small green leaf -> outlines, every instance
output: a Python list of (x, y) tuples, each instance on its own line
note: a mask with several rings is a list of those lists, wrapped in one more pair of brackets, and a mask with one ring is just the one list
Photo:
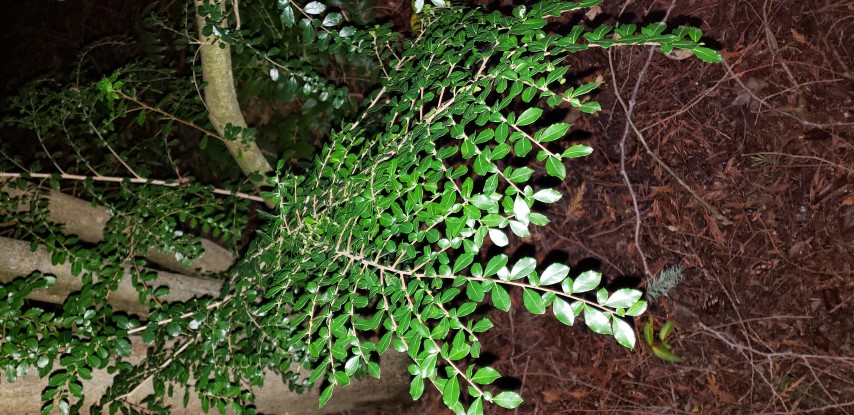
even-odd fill
[(557, 201), (562, 197), (561, 193), (553, 189), (543, 189), (534, 194), (533, 197), (536, 200), (545, 203), (553, 203)]
[(69, 391), (72, 396), (79, 398), (83, 396), (83, 389), (82, 385), (76, 382), (69, 382), (68, 387)]
[(590, 114), (595, 113), (601, 110), (601, 106), (598, 102), (594, 101), (590, 101), (582, 104), (577, 108), (582, 112)]
[(626, 309), (626, 315), (634, 317), (634, 316), (638, 316), (642, 314), (646, 311), (648, 305), (646, 301), (641, 300), (632, 305), (627, 311)]
[(572, 97), (578, 97), (587, 94), (592, 91), (599, 87), (600, 83), (594, 81), (580, 86), (575, 89), (572, 94)]
[(173, 337), (177, 337), (180, 333), (181, 331), (181, 327), (179, 323), (175, 321), (173, 321), (168, 324), (167, 325), (166, 329), (168, 334)]
[(568, 131), (571, 125), (564, 123), (558, 123), (550, 126), (543, 130), (537, 133), (538, 137), (534, 137), (540, 142), (550, 142), (562, 138)]
[[(287, 27), (293, 27), (295, 21), (295, 17), (293, 9), (290, 5), (287, 5), (282, 8), (281, 15), (281, 19), (283, 24)], [(204, 137), (205, 139), (208, 137)]]
[(552, 264), (544, 270), (540, 278), (540, 285), (550, 285), (562, 282), (567, 276), (570, 270), (570, 268), (565, 265), (557, 263)]
[(561, 158), (574, 158), (583, 157), (588, 155), (592, 153), (593, 149), (590, 147), (584, 145), (578, 144), (579, 145), (574, 145), (564, 151)]
[(600, 334), (611, 334), (611, 325), (608, 316), (591, 305), (585, 304), (584, 307), (584, 319), (587, 326), (593, 331)]
[(514, 151), (518, 157), (524, 157), (532, 150), (533, 146), (530, 140), (526, 137), (522, 137), (515, 143), (514, 147)]
[(661, 360), (667, 362), (671, 362), (676, 363), (684, 361), (684, 359), (674, 354), (670, 351), (663, 347), (657, 346), (652, 346), (652, 350), (653, 354)]
[(509, 135), (509, 127), (507, 123), (501, 122), (495, 129), (495, 140), (500, 143), (503, 143)]
[(566, 170), (564, 165), (561, 159), (557, 157), (549, 157), (546, 161), (545, 167), (547, 173), (551, 176), (556, 177), (562, 180), (566, 178)]
[(465, 253), (459, 256), (455, 262), (453, 269), (453, 271), (456, 275), (458, 273), (467, 267), (472, 263), (475, 253), (470, 251), (469, 253)]
[(663, 22), (654, 22), (641, 29), (641, 31), (644, 35), (649, 37), (656, 36), (664, 32), (666, 28), (666, 24)]
[(653, 319), (651, 315), (648, 321), (643, 327), (642, 333), (642, 337), (644, 341), (647, 345), (651, 347), (654, 343), (653, 332)]
[(325, 11), (326, 7), (324, 4), (317, 1), (312, 1), (304, 6), (303, 10), (308, 14), (319, 14)]
[(529, 125), (535, 122), (539, 119), (543, 112), (540, 108), (533, 107), (526, 110), (519, 116), (515, 125), (518, 127)]
[(481, 218), (480, 220), (483, 225), (492, 228), (499, 227), (499, 228), (507, 226), (509, 221), (504, 217), (500, 215), (496, 214), (490, 214)]
[(601, 273), (593, 270), (587, 270), (589, 271), (582, 272), (575, 280), (572, 287), (572, 293), (581, 293), (589, 291), (594, 289), (599, 286), (601, 279)]
[(61, 372), (57, 373), (51, 375), (48, 382), (48, 386), (53, 387), (61, 385), (65, 383), (68, 378), (68, 372)]
[(438, 358), (438, 353), (429, 353), (424, 359), (421, 363), (421, 371), (420, 376), (423, 378), (430, 378), (434, 377), (436, 370), (436, 366)]
[(703, 47), (697, 47), (691, 50), (695, 56), (705, 62), (714, 63), (718, 63), (722, 61), (722, 57), (719, 52), (709, 48)]
[(671, 335), (675, 328), (675, 324), (671, 321), (667, 321), (660, 329), (658, 335), (659, 340), (663, 342)]
[(521, 222), (513, 220), (513, 221), (508, 222), (512, 232), (519, 237), (524, 238), (530, 236), (530, 232), (525, 224)]
[(531, 257), (522, 258), (515, 264), (510, 272), (510, 280), (515, 280), (523, 278), (528, 276), (532, 272), (533, 272), (536, 266), (536, 260)]
[(556, 298), (553, 302), (553, 312), (558, 321), (562, 323), (567, 325), (572, 326), (574, 321), (575, 315), (569, 303), (560, 298)]
[(509, 293), (500, 285), (497, 284), (492, 287), (491, 294), (493, 304), (496, 308), (505, 312), (509, 310), (511, 303)]
[(601, 288), (597, 291), (596, 296), (596, 302), (599, 304), (604, 304), (606, 300), (607, 302), (608, 296), (608, 292), (605, 288)]
[(335, 26), (340, 23), (343, 17), (340, 13), (330, 13), (324, 17), (322, 24), (325, 27), (330, 27)]
[(520, 222), (524, 224), (529, 223), (529, 219), (530, 209), (523, 197), (518, 194), (515, 200), (513, 209), (515, 218)]
[(449, 407), (453, 406), (458, 402), (460, 395), (460, 388), (457, 376), (455, 374), (446, 382), (442, 391), (443, 398), (443, 402)]
[(466, 415), (483, 415), (483, 406), (482, 399), (483, 398), (479, 397), (469, 406), (469, 408), (466, 413)]
[(509, 409), (513, 409), (517, 407), (522, 403), (522, 399), (519, 394), (515, 393), (516, 392), (505, 391), (493, 397), (492, 400), (495, 404), (501, 407)]
[(487, 277), (495, 274), (508, 263), (508, 257), (503, 254), (499, 254), (488, 261), (487, 265), (484, 271), (484, 276)]
[(640, 298), (642, 296), (642, 292), (634, 289), (624, 288), (616, 291), (610, 295), (604, 305), (607, 306), (617, 308), (628, 308), (635, 304)]
[(424, 379), (420, 376), (414, 376), (411, 382), (410, 387), (409, 393), (413, 400), (419, 399), (423, 393), (424, 389)]
[(629, 349), (633, 349), (636, 342), (634, 330), (628, 323), (621, 319), (614, 317), (612, 320), (612, 330), (614, 337), (618, 343)]
[(333, 393), (334, 388), (334, 384), (329, 384), (323, 391), (320, 395), (319, 398), (319, 408), (321, 408), (327, 404)]
[(515, 183), (519, 183), (527, 181), (533, 173), (532, 169), (528, 167), (520, 167), (522, 168), (515, 169), (508, 175), (505, 174), (506, 178), (511, 182)]
[(545, 313), (546, 304), (540, 294), (535, 291), (531, 289), (525, 288), (523, 291), (523, 301), (524, 305), (528, 311), (532, 313), (537, 315)]
[(490, 384), (500, 377), (502, 376), (498, 371), (490, 367), (485, 367), (478, 370), (471, 379), (471, 381), (480, 384)]
[(469, 280), (467, 284), (466, 290), (466, 294), (469, 299), (473, 301), (479, 302), (483, 300), (485, 296), (485, 293), (483, 287), (479, 281), (473, 281)]
[(509, 239), (504, 232), (498, 229), (489, 229), (488, 233), (493, 243), (494, 244), (499, 247), (506, 247), (509, 243)]

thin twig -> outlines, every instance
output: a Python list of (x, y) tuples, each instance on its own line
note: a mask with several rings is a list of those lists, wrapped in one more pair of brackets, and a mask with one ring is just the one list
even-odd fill
[(779, 152), (757, 152), (753, 153), (749, 153), (741, 155), (745, 157), (752, 156), (763, 156), (768, 155), (781, 156), (799, 159), (804, 159), (817, 161), (846, 171), (850, 173), (854, 173), (854, 169), (845, 166), (816, 156), (801, 155), (791, 154)]
[[(633, 130), (648, 154), (703, 206), (717, 219), (724, 225), (730, 225), (732, 222), (707, 202), (698, 194), (659, 157), (653, 152), (640, 130), (635, 124), (631, 116), (635, 103), (634, 99), (631, 99), (627, 105), (617, 91), (615, 90), (616, 98), (627, 114), (626, 123), (626, 128), (621, 139), (621, 168), (624, 164), (624, 143), (629, 127)], [(636, 84), (635, 91), (639, 89), (640, 82), (645, 74), (651, 60), (653, 50), (651, 50), (647, 61), (639, 75), (638, 81)], [(609, 52), (609, 61), (613, 83), (616, 84), (616, 77), (614, 72), (612, 59)], [(633, 189), (629, 188), (635, 204), (636, 214), (639, 222), (640, 217)], [(639, 224), (636, 228), (637, 233), (640, 226)], [(632, 98), (637, 97), (633, 93)], [(626, 174), (623, 179), (627, 179)], [(624, 170), (620, 173), (625, 173)]]
[[(640, 85), (651, 63), (652, 57), (655, 50), (655, 45), (649, 48), (647, 59), (645, 63), (638, 75), (635, 85), (630, 95), (628, 106), (627, 107), (623, 101), (618, 90), (611, 51), (608, 51), (608, 57), (615, 95), (623, 108), (626, 115), (626, 121), (620, 141), (620, 171), (631, 197), (636, 219), (636, 223), (634, 235), (635, 246), (641, 259), (645, 275), (651, 277), (653, 276), (650, 270), (640, 242), (640, 236), (642, 220), (636, 194), (626, 170), (626, 141)], [(662, 21), (666, 21), (675, 4), (676, 0), (672, 0)]]
[[(56, 176), (64, 180), (85, 181), (90, 179), (97, 182), (104, 182), (121, 183), (125, 181), (135, 184), (149, 184), (157, 186), (170, 187), (177, 187), (184, 183), (188, 180), (167, 181), (161, 180), (155, 180), (144, 178), (131, 178), (107, 176), (90, 176), (67, 174), (27, 173), (25, 174), (19, 173), (0, 172), (0, 178), (20, 178), (25, 179), (29, 178), (46, 179), (50, 179)], [(229, 196), (233, 196), (244, 199), (265, 203), (266, 200), (258, 196), (251, 195), (243, 192), (226, 190), (227, 189), (214, 188), (212, 193)]]
[[(94, 133), (97, 135), (104, 145), (117, 160), (137, 179), (141, 178), (134, 169), (130, 167), (116, 151), (112, 148), (104, 137), (94, 124), (89, 120), (88, 124)], [(63, 171), (60, 169), (61, 173)]]
[(134, 103), (147, 110), (154, 112), (163, 116), (170, 120), (174, 121), (204, 133), (223, 142), (228, 142), (228, 140), (213, 131), (197, 125), (191, 122), (182, 119), (172, 114), (166, 112), (160, 109), (147, 104), (146, 103), (128, 95), (121, 91), (114, 91), (120, 96), (125, 99)]
[(722, 63), (730, 74), (733, 75), (733, 78), (749, 95), (763, 106), (769, 109), (794, 119), (803, 125), (818, 128), (846, 127), (850, 126), (854, 126), (854, 122), (822, 123), (815, 123), (804, 119), (794, 114), (787, 112), (778, 110), (768, 103), (765, 98), (760, 97), (746, 85), (740, 79), (734, 72), (731, 65), (724, 59)]
[(145, 384), (153, 378), (156, 373), (165, 368), (172, 363), (173, 360), (191, 344), (194, 343), (194, 338), (185, 342), (174, 354), (143, 380), (139, 383), (130, 391), (124, 394), (117, 397), (116, 400), (126, 399), (134, 394)]

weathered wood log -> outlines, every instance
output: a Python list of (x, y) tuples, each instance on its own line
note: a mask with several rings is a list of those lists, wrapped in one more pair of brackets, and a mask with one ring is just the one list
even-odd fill
[[(324, 408), (318, 409), (319, 388), (300, 394), (290, 391), (277, 374), (271, 371), (265, 371), (265, 386), (251, 388), (256, 397), (255, 406), (259, 413), (270, 414), (305, 415), (325, 414), (386, 405), (404, 405), (408, 394), (408, 376), (405, 368), (410, 361), (405, 354), (389, 351), (380, 360), (382, 378), (378, 379), (369, 378), (353, 382), (346, 387), (336, 388), (333, 397)], [(48, 382), (47, 378), (40, 379), (34, 369), (28, 374), (19, 378), (14, 383), (0, 382), (0, 414), (35, 415), (40, 413), (42, 405), (40, 397)], [(89, 406), (98, 402), (113, 381), (113, 375), (108, 374), (106, 370), (94, 370), (92, 379), (83, 382), (85, 399), (81, 414), (89, 414)], [(166, 399), (173, 415), (202, 414), (201, 403), (191, 386), (188, 407), (183, 406), (183, 385), (176, 385), (173, 397)], [(135, 364), (145, 358), (145, 345), (136, 337), (132, 337), (132, 355), (128, 362)], [(154, 392), (149, 380), (139, 388), (128, 398), (130, 402), (137, 403)], [(57, 359), (53, 367), (60, 367)], [(208, 413), (217, 413), (215, 408)]]
[[(0, 283), (7, 283), (18, 277), (25, 276), (37, 271), (55, 276), (57, 283), (50, 287), (34, 291), (28, 298), (49, 303), (62, 304), (70, 293), (80, 290), (82, 283), (80, 278), (72, 275), (70, 263), (55, 265), (51, 264), (51, 254), (41, 245), (35, 252), (31, 251), (29, 243), (12, 239), (0, 237)], [(185, 301), (195, 297), (219, 297), (222, 281), (209, 278), (188, 276), (162, 271), (156, 271), (157, 275), (155, 286), (169, 286), (169, 292), (163, 299), (167, 302)], [(147, 315), (147, 305), (139, 303), (138, 294), (128, 277), (122, 279), (117, 289), (111, 292), (108, 301), (114, 308), (138, 314)]]
[[(34, 187), (29, 187), (24, 190), (19, 190), (10, 183), (0, 180), (0, 191), (7, 193), (10, 197), (25, 197), (32, 202), (18, 206), (18, 212), (25, 212), (32, 208), (31, 204), (35, 203), (42, 198), (46, 198), (48, 209), (48, 220), (62, 227), (63, 232), (67, 235), (77, 235), (83, 242), (98, 243), (104, 239), (104, 229), (110, 217), (107, 207), (97, 205), (93, 206), (91, 202), (56, 191), (51, 190), (42, 194)], [(186, 267), (172, 255), (166, 255), (154, 249), (149, 250), (146, 254), (147, 259), (165, 269), (184, 274), (199, 275), (223, 272), (230, 268), (236, 259), (234, 254), (210, 240), (202, 238), (201, 242), (205, 254), (191, 262), (190, 266)]]
[[(320, 411), (317, 406), (319, 389), (302, 394), (291, 393), (278, 375), (269, 370), (265, 375), (266, 379), (264, 388), (253, 388), (256, 398), (256, 407), (260, 413), (279, 414), (321, 414), (345, 411), (391, 403), (401, 403), (408, 390), (406, 367), (409, 361), (406, 355), (390, 352), (381, 359), (382, 378), (355, 382), (345, 388), (338, 388), (333, 399)], [(69, 294), (81, 288), (80, 278), (72, 276), (69, 264), (51, 265), (50, 254), (42, 246), (32, 253), (29, 243), (12, 239), (0, 237), (0, 283), (6, 283), (17, 277), (37, 271), (56, 276), (56, 284), (49, 288), (38, 290), (28, 297), (40, 301), (61, 304)], [(47, 378), (39, 379), (36, 370), (29, 373), (13, 383), (0, 383), (0, 414), (38, 414), (41, 409), (40, 397), (47, 384)], [(200, 277), (193, 277), (159, 271), (156, 286), (170, 286), (166, 301), (182, 301), (199, 296), (219, 297), (221, 281)], [(146, 306), (139, 303), (137, 293), (126, 277), (116, 290), (112, 292), (108, 301), (116, 308), (135, 313), (147, 313)], [(88, 398), (83, 405), (86, 409), (100, 398), (112, 382), (113, 377), (104, 370), (95, 370), (92, 379), (84, 382), (84, 392)], [(176, 394), (167, 400), (173, 407), (172, 414), (201, 414), (201, 403), (195, 394), (191, 396), (188, 407), (183, 408), (183, 392), (176, 388)], [(136, 364), (145, 357), (145, 346), (138, 337), (132, 335), (133, 345), (131, 363)], [(154, 392), (150, 384), (144, 384), (129, 398), (136, 403)], [(54, 367), (60, 367), (56, 361)]]

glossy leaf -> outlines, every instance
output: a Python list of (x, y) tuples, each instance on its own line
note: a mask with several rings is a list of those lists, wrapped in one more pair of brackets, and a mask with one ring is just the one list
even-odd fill
[(634, 348), (636, 341), (634, 330), (631, 325), (619, 318), (614, 317), (612, 320), (612, 332), (618, 343), (630, 349)]
[(570, 326), (574, 324), (575, 314), (570, 306), (570, 304), (564, 300), (560, 298), (556, 298), (552, 304), (554, 314), (558, 321)]
[(497, 378), (501, 377), (500, 373), (496, 370), (490, 367), (484, 367), (477, 370), (477, 371), (471, 379), (474, 382), (480, 384), (492, 384)]
[(505, 289), (499, 285), (495, 285), (491, 291), (492, 303), (496, 308), (505, 312), (509, 310), (511, 305), (509, 293)]
[(505, 391), (493, 397), (493, 402), (499, 406), (505, 408), (512, 409), (518, 407), (522, 402), (522, 398), (517, 393)]
[(540, 294), (535, 291), (531, 289), (523, 289), (523, 302), (527, 310), (533, 314), (544, 314), (545, 312), (546, 304)]
[(608, 316), (598, 309), (589, 305), (584, 305), (584, 319), (587, 326), (593, 331), (600, 334), (612, 334), (611, 325)]
[(303, 11), (304, 9), (305, 13), (316, 15), (322, 13), (326, 10), (326, 6), (322, 3), (318, 1), (312, 1), (304, 6)]
[(570, 268), (562, 264), (556, 263), (546, 268), (540, 277), (540, 285), (550, 285), (559, 283), (563, 281), (569, 274)]
[(516, 122), (516, 127), (526, 126), (531, 124), (535, 122), (539, 119), (543, 112), (543, 110), (539, 108), (534, 107), (526, 110), (519, 116)]
[(581, 293), (593, 290), (599, 286), (601, 279), (601, 273), (591, 270), (582, 272), (573, 282), (572, 292), (577, 293)]
[(533, 272), (536, 266), (536, 260), (531, 257), (522, 258), (515, 263), (510, 272), (510, 279), (515, 280), (527, 277), (531, 272)]

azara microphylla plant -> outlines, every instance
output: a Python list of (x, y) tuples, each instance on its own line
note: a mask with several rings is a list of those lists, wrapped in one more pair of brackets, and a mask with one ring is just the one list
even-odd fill
[[(521, 290), (524, 307), (533, 314), (552, 313), (562, 324), (573, 325), (580, 317), (591, 331), (612, 337), (627, 349), (636, 346), (635, 330), (627, 319), (643, 314), (647, 306), (640, 291), (628, 288), (605, 290), (600, 272), (588, 270), (571, 279), (569, 266), (559, 263), (540, 264), (532, 257), (512, 258), (485, 248), (508, 246), (511, 236), (529, 237), (532, 227), (549, 225), (546, 208), (562, 196), (552, 185), (566, 179), (568, 167), (594, 150), (586, 146), (561, 144), (572, 125), (547, 120), (546, 110), (564, 105), (588, 114), (601, 110), (589, 97), (598, 83), (574, 84), (566, 60), (570, 54), (620, 46), (657, 45), (662, 51), (687, 50), (706, 62), (720, 61), (720, 54), (699, 44), (702, 31), (682, 25), (668, 32), (665, 24), (600, 26), (591, 30), (577, 24), (558, 34), (546, 29), (550, 18), (598, 5), (602, 0), (588, 0), (576, 3), (547, 0), (513, 9), (512, 15), (454, 7), (423, 7), (416, 32), (405, 38), (383, 25), (367, 29), (343, 25), (343, 17), (321, 3), (283, 0), (274, 5), (285, 27), (299, 28), (302, 44), (375, 57), (383, 76), (380, 86), (366, 98), (359, 115), (335, 130), (310, 164), (295, 172), (286, 160), (280, 160), (261, 195), (274, 209), (259, 212), (265, 221), (244, 255), (227, 273), (220, 298), (170, 303), (155, 301), (158, 293), (139, 294), (152, 310), (146, 315), (116, 313), (102, 300), (110, 290), (98, 290), (50, 317), (17, 301), (3, 306), (0, 321), (5, 338), (0, 364), (6, 375), (30, 364), (49, 377), (45, 409), (65, 412), (82, 393), (79, 386), (92, 370), (109, 366), (120, 378), (100, 401), (109, 412), (140, 413), (123, 399), (144, 379), (153, 378), (155, 395), (145, 403), (152, 412), (167, 412), (163, 398), (192, 379), (203, 408), (254, 414), (253, 396), (246, 385), (263, 385), (265, 370), (273, 369), (296, 390), (320, 387), (320, 406), (326, 405), (336, 390), (363, 376), (381, 377), (379, 359), (391, 349), (410, 356), (410, 396), (417, 400), (428, 386), (438, 389), (446, 406), (461, 414), (482, 414), (487, 403), (513, 409), (523, 401), (518, 394), (489, 386), (502, 374), (490, 367), (477, 367), (472, 361), (481, 355), (480, 336), (494, 325), (478, 308), (482, 303), (507, 312), (511, 306), (511, 290)], [(228, 28), (216, 7), (206, 6), (208, 33), (244, 52), (258, 45), (246, 33)], [(101, 81), (102, 101), (112, 104), (134, 94), (115, 77)], [(259, 51), (256, 63), (275, 82), (288, 82), (288, 76), (275, 65), (275, 53)], [(127, 363), (131, 335), (141, 335), (152, 358), (136, 366)], [(15, 287), (17, 300), (53, 280), (36, 274)], [(173, 187), (170, 194), (188, 197), (205, 189)], [(539, 181), (533, 166), (541, 166), (553, 180)], [(39, 323), (25, 327), (11, 321), (22, 316)], [(61, 356), (63, 366), (54, 370), (48, 363)], [(61, 259), (76, 262), (80, 256), (67, 255)], [(27, 330), (41, 331), (39, 336), (25, 336)], [(102, 271), (86, 269), (93, 276)]]

